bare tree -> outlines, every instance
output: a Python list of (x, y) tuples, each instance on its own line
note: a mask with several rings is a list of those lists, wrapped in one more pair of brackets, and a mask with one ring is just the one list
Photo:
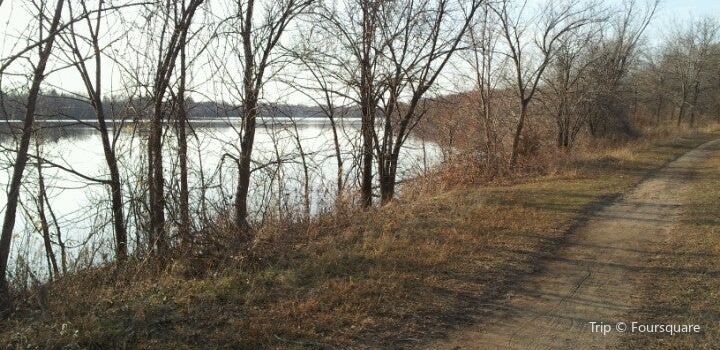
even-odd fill
[(384, 49), (379, 29), (383, 22), (382, 7), (384, 2), (375, 0), (353, 0), (341, 2), (323, 1), (314, 13), (319, 29), (316, 34), (321, 42), (337, 41), (339, 50), (332, 56), (326, 55), (325, 68), (323, 75), (329, 77), (334, 76), (348, 87), (352, 94), (346, 93), (352, 102), (359, 107), (361, 119), (361, 145), (358, 151), (360, 192), (360, 203), (363, 208), (372, 206), (375, 121), (382, 88), (377, 84), (381, 79), (379, 68), (380, 52)]
[(40, 230), (43, 240), (49, 267), (49, 274), (51, 279), (55, 276), (59, 276), (59, 270), (57, 260), (52, 246), (52, 242), (50, 230), (45, 210), (46, 187), (42, 170), (42, 162), (40, 156), (40, 146), (39, 135), (36, 135), (36, 168), (38, 180), (38, 192), (35, 201), (37, 205), (39, 219), (40, 221)]
[(664, 56), (664, 47), (660, 50), (649, 50), (644, 53), (643, 67), (634, 75), (635, 84), (644, 101), (645, 106), (648, 112), (652, 114), (655, 126), (660, 126), (664, 116), (664, 112), (670, 104), (671, 96), (671, 82), (668, 62)]
[(373, 139), (375, 131), (375, 118), (380, 94), (376, 85), (376, 76), (377, 53), (376, 38), (379, 25), (379, 8), (381, 2), (362, 0), (360, 4), (362, 14), (361, 35), (360, 46), (353, 49), (360, 66), (359, 92), (362, 121), (361, 132), (362, 136), (361, 205), (369, 208), (372, 204), (372, 173), (373, 151)]
[(388, 202), (394, 195), (399, 155), (403, 145), (425, 112), (420, 108), (426, 94), (434, 84), (445, 66), (456, 51), (472, 19), (480, 6), (481, 1), (460, 2), (426, 0), (414, 2), (391, 3), (379, 1), (359, 0), (339, 4), (326, 2), (316, 11), (321, 27), (318, 35), (326, 41), (339, 40), (344, 51), (330, 59), (325, 75), (340, 78), (352, 92), (351, 98), (359, 107), (362, 120), (361, 133), (360, 202), (363, 207), (372, 205), (373, 163), (377, 160), (381, 198), (381, 202)]
[[(313, 36), (309, 35), (294, 49), (292, 53), (297, 66), (297, 71), (291, 79), (287, 79), (285, 83), (310, 100), (319, 108), (329, 123), (333, 139), (334, 156), (336, 163), (336, 202), (341, 201), (345, 190), (345, 162), (341, 142), (341, 124), (344, 118), (349, 116), (353, 106), (348, 106), (349, 97), (347, 89), (343, 86), (341, 73), (332, 67), (333, 59), (328, 57), (340, 52), (334, 42), (324, 41), (315, 42)], [(316, 22), (310, 22), (308, 26), (314, 26)]]
[(475, 102), (475, 111), (480, 120), (480, 124), (482, 129), (479, 138), (484, 138), (484, 147), (483, 152), (489, 168), (493, 171), (499, 171), (501, 155), (500, 142), (498, 137), (496, 108), (495, 104), (496, 94), (505, 60), (497, 54), (497, 46), (500, 39), (496, 20), (492, 15), (489, 2), (485, 2), (481, 13), (472, 24), (467, 36), (469, 48), (462, 56), (471, 68), (472, 75), (469, 79), (473, 81), (474, 87), (477, 91), (477, 98)]
[[(501, 30), (513, 68), (513, 84), (518, 100), (519, 114), (513, 137), (510, 166), (514, 167), (517, 163), (519, 147), (529, 108), (545, 71), (555, 54), (559, 40), (579, 28), (593, 21), (592, 8), (578, 4), (565, 4), (549, 3), (542, 8), (535, 17), (527, 18), (527, 1), (523, 2), (518, 9), (514, 9), (510, 0), (503, 0), (497, 5), (493, 6), (493, 10), (498, 16), (501, 26)], [(531, 26), (532, 22), (538, 24), (537, 28)]]
[(461, 42), (482, 3), (480, 0), (453, 2), (444, 0), (436, 1), (411, 2), (398, 6), (383, 6), (385, 23), (381, 26), (382, 41), (387, 43), (383, 50), (378, 50), (383, 57), (383, 63), (387, 68), (383, 75), (383, 80), (374, 83), (382, 87), (383, 94), (380, 101), (382, 114), (381, 135), (375, 135), (381, 198), (381, 202), (385, 203), (394, 198), (399, 156), (401, 149), (413, 129), (426, 113), (422, 106), (423, 98), (434, 84), (454, 53), (458, 50)]
[(594, 86), (588, 121), (588, 126), (592, 136), (598, 137), (612, 133), (632, 133), (625, 100), (628, 88), (627, 83), (631, 68), (637, 63), (639, 56), (639, 47), (642, 41), (644, 32), (654, 17), (659, 1), (654, 1), (641, 5), (635, 0), (628, 0), (622, 4), (623, 10), (611, 20), (609, 28), (604, 27), (600, 34), (601, 38), (598, 44), (591, 47), (595, 62), (590, 68), (589, 74)]
[[(5, 278), (10, 250), (10, 244), (15, 222), (22, 178), (28, 159), (28, 154), (38, 96), (40, 91), (40, 86), (45, 77), (45, 70), (50, 56), (61, 19), (64, 0), (57, 0), (47, 35), (47, 39), (44, 44), (39, 46), (39, 53), (38, 60), (34, 67), (33, 77), (25, 107), (25, 117), (19, 144), (7, 195), (7, 201), (0, 240), (0, 310), (5, 311), (10, 304), (7, 282)], [(40, 12), (44, 9), (40, 7)]]
[(572, 147), (578, 134), (586, 124), (586, 119), (588, 115), (588, 105), (591, 99), (589, 95), (593, 85), (588, 76), (589, 67), (596, 62), (589, 48), (598, 40), (598, 29), (591, 26), (586, 26), (559, 39), (556, 53), (550, 64), (549, 73), (544, 80), (545, 88), (541, 93), (541, 99), (546, 108), (554, 118), (557, 128), (557, 146), (566, 149)]
[[(162, 149), (162, 134), (165, 109), (165, 96), (168, 92), (177, 59), (184, 46), (189, 28), (198, 7), (202, 4), (204, 0), (190, 0), (187, 7), (183, 7), (178, 20), (174, 20), (167, 44), (163, 41), (171, 18), (169, 14), (165, 16), (163, 21), (158, 60), (153, 81), (152, 96), (153, 111), (150, 134), (148, 141), (148, 169), (150, 208), (150, 234), (151, 242), (155, 245), (156, 253), (160, 256), (164, 256), (168, 248), (168, 242), (165, 230), (165, 203)], [(169, 12), (175, 8), (164, 8)]]
[(694, 72), (693, 93), (693, 97), (691, 107), (691, 114), (689, 123), (691, 127), (695, 124), (696, 115), (699, 109), (699, 99), (702, 91), (706, 89), (712, 88), (712, 67), (717, 64), (717, 52), (713, 50), (717, 45), (718, 34), (720, 30), (720, 26), (716, 20), (708, 17), (697, 22), (695, 38), (693, 41), (695, 43), (692, 53), (693, 57), (692, 64)]
[[(188, 116), (186, 96), (186, 89), (188, 65), (187, 58), (187, 34), (181, 38), (180, 45), (180, 50), (179, 81), (177, 90), (176, 103), (177, 114), (176, 123), (178, 150), (180, 173), (180, 192), (179, 196), (180, 216), (179, 234), (184, 245), (188, 245), (191, 240), (190, 234), (191, 226), (189, 203), (188, 162), (188, 153), (187, 132)], [(186, 1), (182, 0), (180, 12), (183, 13), (186, 11)], [(177, 8), (175, 11), (176, 22), (178, 19), (177, 12)], [(175, 3), (176, 8), (179, 4)]]
[[(228, 38), (233, 39), (239, 36), (239, 45), (230, 48), (242, 68), (242, 83), (238, 85), (232, 84), (234, 91), (241, 99), (242, 107), (241, 115), (242, 121), (239, 131), (240, 139), (240, 156), (237, 161), (238, 169), (238, 177), (234, 201), (234, 221), (237, 227), (247, 234), (251, 227), (248, 221), (248, 193), (250, 186), (253, 147), (256, 133), (258, 111), (261, 94), (265, 85), (273, 75), (272, 68), (280, 63), (275, 51), (283, 35), (293, 20), (312, 4), (312, 0), (285, 0), (266, 3), (262, 13), (255, 0), (236, 1), (229, 20)], [(219, 64), (229, 72), (228, 66), (224, 63)]]
[[(113, 219), (113, 225), (115, 236), (115, 251), (118, 261), (123, 262), (127, 256), (127, 231), (125, 223), (123, 194), (119, 168), (115, 148), (115, 143), (120, 132), (119, 127), (112, 131), (112, 141), (106, 113), (106, 108), (103, 102), (102, 77), (102, 51), (100, 41), (102, 19), (104, 14), (103, 2), (99, 2), (94, 21), (89, 12), (86, 1), (82, 0), (80, 4), (83, 18), (85, 18), (88, 32), (87, 39), (91, 47), (94, 60), (94, 72), (88, 68), (85, 57), (81, 54), (81, 48), (78, 39), (85, 37), (77, 34), (74, 25), (70, 26), (69, 38), (65, 39), (72, 52), (74, 66), (78, 71), (83, 82), (91, 104), (95, 112), (102, 144), (105, 160), (109, 170), (110, 176), (108, 183), (111, 195)], [(73, 10), (71, 5), (69, 9), (72, 15)]]

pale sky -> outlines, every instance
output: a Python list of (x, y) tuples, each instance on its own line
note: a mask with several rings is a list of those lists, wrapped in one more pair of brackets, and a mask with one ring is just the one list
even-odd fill
[(720, 14), (720, 0), (661, 0), (659, 12), (657, 18), (651, 25), (648, 31), (648, 35), (651, 40), (660, 40), (665, 35), (678, 23), (686, 22), (692, 18), (707, 17), (712, 17), (719, 18)]
[[(657, 43), (675, 27), (691, 19), (706, 16), (718, 17), (720, 13), (720, 0), (662, 0), (658, 14), (649, 28), (647, 34), (651, 43)], [(13, 45), (15, 40), (13, 35), (19, 32), (35, 19), (29, 14), (24, 1), (18, 0), (5, 0), (0, 8), (0, 57), (5, 57), (16, 49)], [(54, 86), (62, 90), (77, 92), (82, 92), (84, 88), (75, 69), (66, 69), (52, 73), (47, 79), (47, 88)], [(123, 84), (119, 70), (108, 65), (104, 68), (103, 83), (106, 88), (119, 87)], [(287, 96), (277, 87), (273, 87), (266, 92), (268, 99), (281, 99), (285, 102), (298, 103), (306, 102), (303, 97), (291, 95)], [(200, 85), (199, 81), (205, 81), (211, 72), (207, 63), (199, 63), (194, 76), (195, 83)], [(221, 99), (230, 100), (229, 96), (212, 92), (210, 87), (203, 87), (204, 92), (211, 96), (217, 96)], [(622, 0), (603, 0), (607, 3), (618, 3)], [(529, 0), (533, 3), (542, 4), (544, 0)], [(195, 96), (196, 99), (206, 99), (199, 96)], [(114, 35), (123, 35), (123, 33), (114, 33)], [(213, 86), (218, 86), (217, 80)], [(282, 96), (272, 96), (277, 93)], [(645, 0), (637, 0), (641, 3)]]

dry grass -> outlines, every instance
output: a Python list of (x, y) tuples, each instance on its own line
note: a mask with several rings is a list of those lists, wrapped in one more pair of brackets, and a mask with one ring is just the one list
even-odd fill
[(634, 143), (623, 148), (566, 157), (543, 176), (524, 177), (509, 184), (503, 181), (455, 186), (441, 190), (442, 185), (384, 207), (366, 212), (353, 212), (320, 218), (312, 223), (264, 231), (249, 255), (223, 252), (223, 261), (185, 260), (158, 270), (152, 262), (134, 262), (123, 272), (106, 267), (63, 278), (32, 295), (25, 295), (15, 315), (0, 326), (0, 347), (33, 348), (135, 348), (152, 349), (247, 348), (414, 347), (427, 339), (441, 336), (450, 328), (473, 321), (475, 307), (508, 291), (519, 276), (532, 271), (537, 257), (552, 253), (575, 222), (597, 204), (627, 190), (650, 172), (709, 138), (706, 134), (644, 144)]
[(627, 347), (633, 349), (717, 349), (720, 341), (720, 258), (720, 158), (709, 161), (695, 178), (684, 209), (684, 215), (682, 223), (671, 240), (665, 242), (651, 262), (653, 268), (666, 272), (644, 287), (642, 300), (648, 301), (636, 313), (637, 321), (650, 324), (696, 324), (702, 327), (702, 334), (682, 334), (673, 336), (660, 334), (631, 334), (625, 341)]

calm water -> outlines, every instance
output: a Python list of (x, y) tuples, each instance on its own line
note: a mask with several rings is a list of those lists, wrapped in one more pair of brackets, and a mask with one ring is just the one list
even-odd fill
[[(254, 152), (254, 169), (250, 194), (250, 209), (255, 220), (261, 220), (269, 214), (285, 211), (300, 213), (304, 211), (304, 187), (306, 183), (301, 154), (305, 154), (305, 162), (309, 169), (308, 176), (311, 212), (316, 213), (331, 206), (335, 201), (337, 169), (331, 128), (325, 123), (314, 121), (295, 125), (290, 123), (258, 128)], [(69, 260), (85, 264), (101, 262), (112, 257), (112, 235), (108, 188), (63, 170), (44, 165), (43, 172), (52, 210), (56, 217), (69, 254)], [(210, 126), (206, 123), (194, 125), (189, 135), (189, 159), (191, 195), (191, 210), (195, 216), (202, 212), (212, 216), (225, 213), (232, 203), (236, 181), (236, 166), (232, 156), (239, 154), (238, 132), (231, 126), (218, 124)], [(40, 155), (44, 158), (93, 178), (108, 178), (99, 134), (91, 127), (73, 127), (62, 130), (48, 129), (39, 144)], [(37, 228), (37, 169), (34, 163), (28, 165), (25, 177), (22, 204), (19, 208), (11, 260), (27, 257), (38, 275), (42, 276), (46, 269), (42, 240)], [(126, 203), (142, 197), (146, 149), (136, 125), (126, 125), (116, 141), (121, 173), (125, 188)], [(439, 152), (435, 145), (411, 139), (407, 142), (400, 161), (398, 180), (418, 175), (439, 161)], [(357, 188), (357, 167), (355, 150), (360, 141), (357, 122), (348, 121), (339, 129), (345, 181), (351, 190)], [(164, 162), (166, 174), (166, 193), (176, 194), (178, 187), (175, 139), (171, 128), (165, 135)], [(0, 183), (7, 186), (13, 153), (7, 151), (0, 153), (3, 169), (0, 173)], [(129, 221), (131, 248), (143, 243), (135, 233), (136, 222)], [(13, 147), (12, 141), (6, 138), (2, 143), (7, 147)], [(3, 193), (0, 204), (4, 208), (6, 198)], [(51, 221), (51, 231), (54, 236), (57, 230)], [(46, 207), (47, 219), (52, 220), (50, 213)], [(37, 151), (33, 144), (31, 152)]]

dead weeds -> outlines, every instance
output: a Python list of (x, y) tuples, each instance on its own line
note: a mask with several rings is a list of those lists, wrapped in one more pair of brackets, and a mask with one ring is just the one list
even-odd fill
[[(591, 207), (604, 199), (626, 191), (650, 172), (711, 137), (705, 134), (665, 141), (629, 145), (600, 152), (582, 152), (562, 157), (543, 175), (519, 176), (511, 181), (500, 179), (454, 183), (443, 187), (437, 178), (418, 179), (400, 200), (378, 209), (331, 214), (296, 226), (265, 229), (249, 254), (221, 250), (222, 261), (187, 260), (155, 270), (153, 262), (134, 262), (118, 273), (111, 265), (68, 276), (47, 286), (44, 305), (26, 294), (14, 316), (0, 325), (0, 346), (14, 348), (141, 348), (145, 349), (258, 348), (414, 347), (429, 339), (439, 337), (452, 328), (475, 321), (477, 306), (504, 295), (519, 276), (533, 271), (539, 255), (552, 253), (572, 226)], [(200, 263), (204, 269), (191, 268)]]

